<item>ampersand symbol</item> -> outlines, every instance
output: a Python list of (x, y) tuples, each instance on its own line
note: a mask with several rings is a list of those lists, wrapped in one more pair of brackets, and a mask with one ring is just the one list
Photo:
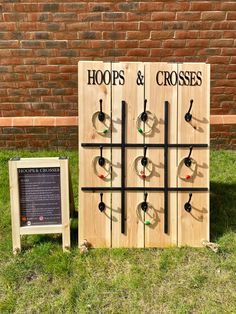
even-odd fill
[(144, 75), (142, 75), (141, 71), (138, 71), (137, 76), (137, 80), (136, 81), (137, 85), (144, 85)]

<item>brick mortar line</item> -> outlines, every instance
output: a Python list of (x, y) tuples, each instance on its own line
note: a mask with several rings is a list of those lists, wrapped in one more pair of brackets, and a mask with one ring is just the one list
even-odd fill
[[(35, 116), (33, 117), (0, 117), (0, 127), (30, 127), (47, 126), (51, 127), (60, 126), (77, 126), (78, 124), (78, 117), (76, 116), (59, 117), (53, 116), (48, 116), (44, 117), (40, 116), (36, 117)], [(210, 120), (210, 124), (213, 125), (232, 124), (236, 124), (236, 115), (211, 115)]]

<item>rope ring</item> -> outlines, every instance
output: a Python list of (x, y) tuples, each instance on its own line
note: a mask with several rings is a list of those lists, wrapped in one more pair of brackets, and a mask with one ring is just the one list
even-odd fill
[[(144, 156), (139, 156), (137, 157), (136, 157), (133, 163), (133, 168), (136, 174), (143, 179), (145, 179), (151, 176), (153, 172), (154, 168), (154, 166), (152, 162), (148, 157), (147, 159), (148, 163), (147, 164), (145, 167), (142, 165), (141, 161), (143, 157)], [(140, 168), (139, 170), (139, 166), (141, 166)]]
[[(147, 202), (148, 207), (146, 212), (144, 213), (144, 217), (148, 215), (148, 216), (152, 218), (151, 220), (147, 219), (142, 219), (142, 215), (141, 214), (143, 211), (141, 207), (142, 202), (140, 202), (137, 207), (137, 213), (140, 220), (143, 224), (147, 226), (150, 225), (154, 225), (156, 222), (158, 218), (158, 215), (157, 215), (155, 210), (151, 203)], [(151, 211), (152, 210), (154, 214), (151, 216), (147, 213)]]
[(196, 176), (197, 170), (197, 163), (193, 158), (189, 158), (191, 159), (191, 166), (189, 167), (188, 168), (185, 164), (185, 158), (183, 158), (180, 162), (178, 168), (178, 177), (182, 180), (186, 182), (190, 181), (192, 179)]
[[(106, 179), (110, 174), (111, 176), (112, 168), (111, 163), (108, 159), (104, 158), (105, 160), (104, 166), (100, 166), (98, 162), (98, 161), (100, 157), (101, 156), (97, 156), (93, 158), (92, 164), (95, 175), (101, 179)], [(98, 171), (97, 166), (98, 165), (102, 171)]]
[[(155, 114), (154, 114), (147, 110), (146, 112), (148, 117), (146, 122), (143, 122), (141, 118), (141, 117), (143, 113), (140, 114), (137, 118), (136, 123), (136, 127), (139, 133), (142, 134), (150, 134), (152, 132), (156, 119), (157, 121)], [(148, 126), (148, 128), (145, 132), (144, 130), (144, 126), (142, 129), (141, 125), (142, 121), (144, 125)], [(147, 123), (150, 121), (151, 121), (151, 124)]]
[[(97, 133), (101, 135), (106, 135), (109, 131), (111, 127), (111, 119), (109, 115), (105, 113), (104, 112), (105, 118), (103, 122), (102, 122), (99, 121), (98, 117), (98, 116), (100, 113), (100, 111), (96, 111), (92, 116), (92, 122), (93, 128), (95, 131)], [(96, 121), (97, 121), (104, 126), (104, 128), (100, 130), (98, 129), (96, 125)], [(109, 123), (106, 122), (109, 121)]]

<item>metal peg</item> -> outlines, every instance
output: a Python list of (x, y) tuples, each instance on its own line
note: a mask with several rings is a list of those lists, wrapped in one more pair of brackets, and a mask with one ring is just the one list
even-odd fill
[(192, 207), (190, 203), (192, 197), (192, 193), (189, 193), (189, 198), (188, 202), (185, 203), (184, 208), (188, 213), (190, 213), (192, 209)]
[(188, 167), (190, 167), (192, 163), (191, 156), (190, 158), (193, 148), (193, 146), (190, 146), (189, 149), (190, 149), (189, 154), (184, 160), (184, 164)]
[(148, 158), (146, 157), (147, 147), (145, 144), (144, 149), (144, 154), (141, 160), (141, 162), (142, 166), (146, 167), (148, 162)]
[(99, 100), (100, 104), (100, 110), (98, 116), (99, 121), (102, 122), (105, 120), (105, 115), (102, 109), (102, 104), (103, 100), (101, 99)]
[(146, 122), (148, 118), (148, 115), (146, 111), (147, 99), (145, 99), (144, 102), (144, 110), (142, 114), (141, 115), (141, 120), (144, 122)]
[(98, 160), (98, 163), (101, 167), (104, 166), (105, 162), (105, 158), (104, 158), (102, 153), (103, 149), (103, 146), (100, 146), (100, 156)]
[(141, 208), (145, 213), (147, 211), (148, 207), (147, 198), (148, 194), (146, 191), (144, 194), (144, 200), (141, 204)]
[(104, 202), (103, 201), (103, 193), (100, 193), (100, 203), (98, 204), (98, 208), (102, 213), (104, 211), (106, 206)]
[(186, 122), (190, 122), (192, 119), (192, 114), (190, 113), (192, 108), (193, 100), (192, 98), (190, 101), (190, 106), (188, 111), (185, 115), (185, 120)]

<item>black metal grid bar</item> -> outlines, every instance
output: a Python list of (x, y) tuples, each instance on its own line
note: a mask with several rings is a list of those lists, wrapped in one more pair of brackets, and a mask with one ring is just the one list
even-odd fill
[[(180, 144), (176, 144), (172, 143), (162, 144), (144, 143), (143, 144), (139, 143), (135, 144), (136, 143), (125, 143), (124, 147), (134, 147), (136, 148), (141, 147), (143, 148), (145, 146), (152, 148), (165, 148), (167, 145), (167, 147), (180, 148), (188, 148), (191, 146), (195, 147), (196, 148), (207, 148), (208, 146), (208, 144), (190, 144), (192, 143), (186, 144), (188, 143)], [(99, 146), (108, 147), (122, 147), (122, 143), (82, 143), (81, 146), (84, 147), (101, 147)]]
[[(165, 191), (165, 187), (123, 187), (82, 187), (81, 190), (84, 191), (94, 191), (92, 192), (101, 191), (123, 191), (121, 190), (128, 191), (158, 191), (163, 192)], [(207, 188), (201, 187), (167, 187), (167, 191), (174, 191), (178, 192), (179, 191), (198, 191), (202, 192), (210, 190), (206, 187)]]
[(168, 158), (168, 146), (169, 131), (168, 133), (169, 125), (169, 111), (168, 113), (169, 106), (168, 101), (165, 101), (165, 106), (164, 117), (165, 115), (164, 122), (164, 145), (165, 143), (164, 150), (164, 233), (168, 234), (168, 222), (169, 218), (168, 202)]
[(122, 101), (122, 121), (121, 140), (122, 145), (121, 148), (121, 233), (124, 234), (125, 232), (125, 167), (125, 142), (126, 122), (126, 105), (125, 101)]
[[(168, 182), (168, 147), (183, 148), (187, 148), (190, 146), (198, 148), (204, 148), (208, 147), (208, 144), (188, 144), (186, 143), (182, 144), (168, 143), (169, 131), (168, 133), (169, 123), (169, 104), (166, 100), (164, 104), (165, 105), (164, 144), (129, 143), (125, 143), (126, 121), (126, 102), (122, 100), (122, 124), (121, 139), (121, 143), (82, 143), (81, 146), (84, 147), (119, 147), (121, 148), (121, 187), (82, 187), (81, 190), (84, 191), (90, 191), (94, 192), (99, 191), (121, 191), (121, 233), (125, 233), (125, 191), (149, 191), (164, 192), (164, 232), (168, 233), (169, 208), (168, 199), (168, 192), (170, 191), (179, 192), (177, 191), (194, 192), (204, 192), (209, 190), (208, 188), (200, 187), (169, 187)], [(145, 146), (152, 148), (164, 148), (164, 187), (126, 187), (125, 182), (126, 175), (125, 174), (126, 161), (125, 158), (125, 147), (143, 147)]]

